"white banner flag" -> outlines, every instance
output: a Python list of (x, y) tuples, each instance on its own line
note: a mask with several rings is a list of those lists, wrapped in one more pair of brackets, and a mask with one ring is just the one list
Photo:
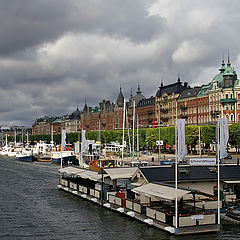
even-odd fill
[(183, 160), (185, 156), (187, 153), (187, 151), (185, 143), (185, 119), (177, 119), (178, 138), (178, 161), (179, 161)]
[(226, 150), (229, 137), (228, 124), (228, 119), (226, 118), (221, 118), (220, 120), (219, 118), (220, 135), (219, 139), (220, 143), (220, 159), (225, 158), (228, 154), (227, 155), (227, 150)]
[(81, 147), (81, 151), (82, 153), (85, 152), (86, 148), (87, 150), (88, 143), (85, 136), (86, 130), (82, 130), (82, 138)]
[(61, 148), (63, 152), (65, 147), (66, 141), (66, 130), (62, 130), (61, 139)]

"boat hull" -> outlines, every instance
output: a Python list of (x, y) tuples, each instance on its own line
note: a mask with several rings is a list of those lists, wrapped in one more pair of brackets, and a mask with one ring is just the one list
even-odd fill
[(32, 155), (28, 156), (17, 157), (17, 160), (21, 161), (32, 162), (34, 161), (32, 160), (34, 160)]
[[(62, 164), (63, 164), (65, 165), (74, 163), (76, 158), (75, 156), (64, 156), (66, 157), (62, 157)], [(52, 159), (52, 163), (57, 164), (61, 164), (61, 158), (57, 157), (55, 158), (53, 157)]]

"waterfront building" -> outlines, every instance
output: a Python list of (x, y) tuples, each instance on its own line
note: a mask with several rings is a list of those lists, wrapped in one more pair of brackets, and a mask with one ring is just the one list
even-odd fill
[(51, 127), (52, 129), (54, 134), (61, 134), (62, 126), (62, 119), (61, 118), (57, 118), (51, 123)]
[(146, 128), (151, 127), (153, 126), (153, 122), (156, 120), (155, 115), (155, 97), (151, 96), (150, 98), (143, 99), (139, 101), (136, 107), (136, 114), (138, 115), (139, 123), (139, 128)]
[(197, 95), (199, 92), (201, 88), (201, 87), (190, 88), (190, 87), (182, 91), (177, 100), (178, 109), (177, 110), (178, 118), (182, 119), (186, 119), (186, 124), (190, 125), (194, 124), (198, 124), (198, 102)]
[(209, 98), (209, 119), (211, 123), (215, 123), (219, 117), (224, 118), (228, 118), (229, 123), (240, 122), (240, 82), (237, 78), (236, 72), (232, 66), (228, 55), (228, 61), (226, 66), (224, 60), (222, 62), (220, 69), (219, 68), (220, 73), (215, 76), (211, 82), (209, 86), (208, 92)]
[(155, 112), (157, 120), (160, 125), (164, 125), (166, 126), (175, 124), (175, 120), (177, 116), (177, 100), (179, 96), (183, 90), (187, 89), (187, 83), (182, 84), (179, 77), (176, 83), (170, 84), (165, 86), (164, 87), (162, 82), (161, 85), (158, 90), (156, 94), (155, 101)]
[(151, 127), (153, 122), (155, 119), (155, 99), (152, 95), (150, 98), (144, 98), (146, 97), (142, 95), (141, 89), (140, 91), (140, 86), (138, 83), (138, 88), (135, 96), (132, 95), (132, 92), (129, 99), (128, 109), (127, 110), (128, 115), (129, 127), (132, 128), (133, 126), (133, 103), (135, 100), (135, 126), (136, 128), (137, 115), (138, 117), (138, 127), (141, 128), (146, 128)]
[(53, 118), (51, 117), (46, 116), (35, 120), (34, 124), (32, 126), (32, 134), (35, 135), (46, 134), (50, 134), (51, 132), (51, 122), (55, 120), (57, 118)]
[(198, 124), (209, 124), (209, 99), (208, 95), (209, 85), (202, 85), (200, 90), (199, 91), (197, 95), (197, 118)]

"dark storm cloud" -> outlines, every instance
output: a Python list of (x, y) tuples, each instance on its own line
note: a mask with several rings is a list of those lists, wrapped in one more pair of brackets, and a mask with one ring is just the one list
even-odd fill
[(144, 0), (138, 1), (138, 5), (133, 1), (128, 1), (108, 0), (102, 1), (92, 0), (88, 1), (62, 0), (43, 0), (39, 1), (27, 0), (2, 0), (0, 3), (0, 20), (1, 24), (0, 33), (0, 54), (9, 54), (17, 51), (21, 51), (45, 42), (53, 41), (65, 33), (74, 32), (92, 32), (110, 34), (115, 36), (128, 37), (134, 41), (142, 41), (150, 39), (158, 34), (164, 24), (159, 21), (160, 17), (147, 17), (147, 5)]

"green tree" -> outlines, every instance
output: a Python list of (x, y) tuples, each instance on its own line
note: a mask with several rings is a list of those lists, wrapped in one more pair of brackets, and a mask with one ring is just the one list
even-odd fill
[(229, 126), (229, 143), (234, 146), (235, 146), (236, 152), (239, 152), (240, 138), (240, 125), (239, 123), (235, 123)]

